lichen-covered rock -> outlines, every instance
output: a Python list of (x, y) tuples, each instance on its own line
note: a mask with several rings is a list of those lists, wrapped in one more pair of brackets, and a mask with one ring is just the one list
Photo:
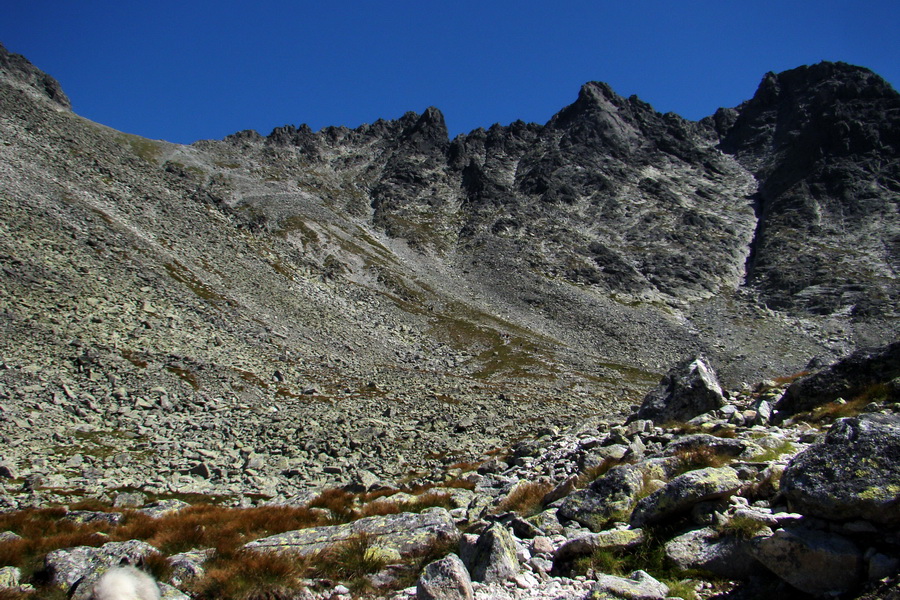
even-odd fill
[(45, 559), (45, 566), (52, 584), (68, 592), (71, 600), (86, 600), (90, 595), (93, 584), (109, 569), (124, 564), (140, 564), (145, 557), (153, 553), (158, 553), (157, 549), (143, 541), (132, 540), (121, 542), (109, 542), (98, 548), (83, 546), (57, 550), (48, 553)]
[(426, 566), (418, 580), (416, 588), (416, 600), (471, 600), (474, 596), (471, 578), (462, 561), (457, 555), (451, 554), (442, 559), (434, 562)]
[(637, 570), (627, 578), (609, 575), (603, 575), (599, 577), (585, 600), (662, 600), (667, 597), (669, 589), (667, 585), (657, 580), (643, 570)]
[(617, 529), (583, 535), (572, 538), (563, 543), (556, 551), (554, 555), (554, 566), (558, 567), (579, 557), (589, 555), (597, 549), (614, 549), (618, 550), (632, 548), (643, 543), (645, 536), (642, 529)]
[(171, 567), (171, 581), (177, 584), (196, 577), (201, 577), (204, 573), (204, 565), (213, 553), (213, 549), (205, 549), (201, 550), (194, 550), (173, 555), (169, 557), (168, 561)]
[(675, 478), (664, 486), (638, 502), (631, 516), (631, 526), (640, 527), (658, 522), (689, 509), (698, 503), (718, 498), (726, 497), (737, 491), (743, 484), (736, 470), (730, 467), (715, 468), (711, 467), (685, 473)]
[(260, 551), (289, 551), (304, 555), (315, 554), (336, 543), (364, 535), (370, 538), (373, 548), (395, 553), (400, 557), (406, 557), (428, 549), (435, 544), (456, 543), (459, 538), (459, 533), (450, 514), (443, 508), (433, 508), (419, 513), (404, 513), (364, 518), (348, 524), (318, 527), (288, 532), (256, 540), (245, 545), (248, 549)]
[(21, 571), (18, 567), (9, 566), (0, 567), (0, 589), (11, 588), (17, 587), (20, 585)]
[(516, 554), (516, 548), (512, 536), (507, 528), (499, 524), (495, 524), (479, 537), (475, 545), (470, 561), (466, 565), (474, 581), (489, 583), (502, 582), (513, 578), (519, 571), (519, 564)]
[(698, 356), (674, 366), (661, 381), (658, 386), (645, 397), (640, 408), (631, 420), (640, 419), (648, 419), (657, 424), (678, 421), (686, 421), (698, 415), (723, 406), (725, 402), (716, 374), (705, 358)]
[(867, 415), (862, 417), (841, 419), (832, 426), (822, 443), (811, 446), (793, 458), (781, 478), (781, 489), (794, 511), (833, 520), (864, 519), (887, 526), (900, 526), (900, 420), (897, 416)]
[(884, 384), (900, 376), (900, 341), (877, 348), (862, 349), (818, 372), (799, 379), (789, 386), (775, 407), (782, 416), (810, 410), (818, 406), (832, 402), (839, 398), (851, 399), (875, 385)]
[[(745, 579), (759, 568), (759, 564), (748, 552), (749, 541), (731, 535), (724, 535), (712, 528), (708, 527), (684, 533), (665, 544), (666, 557), (680, 570), (702, 570), (727, 579)], [(771, 536), (771, 529), (765, 531)]]
[(859, 548), (851, 541), (836, 534), (797, 527), (778, 530), (771, 536), (754, 539), (749, 548), (750, 554), (786, 582), (803, 592), (817, 596), (833, 593), (844, 593), (852, 589), (862, 581), (863, 571), (863, 556)]
[(664, 450), (664, 454), (669, 455), (675, 455), (683, 452), (695, 450), (699, 448), (707, 448), (719, 455), (737, 456), (744, 452), (748, 447), (747, 441), (735, 438), (725, 438), (702, 433), (679, 436), (667, 444)]
[(602, 531), (612, 521), (627, 521), (646, 480), (655, 479), (666, 479), (678, 463), (677, 459), (670, 458), (648, 460), (638, 464), (620, 465), (612, 468), (584, 489), (572, 493), (557, 503), (558, 515), (563, 518), (573, 520), (596, 532)]

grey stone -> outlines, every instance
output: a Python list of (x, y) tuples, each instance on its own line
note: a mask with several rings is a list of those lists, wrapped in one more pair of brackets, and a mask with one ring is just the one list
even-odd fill
[(516, 547), (512, 536), (507, 528), (499, 524), (495, 524), (479, 537), (475, 545), (474, 552), (470, 560), (466, 565), (474, 581), (486, 583), (502, 582), (513, 578), (519, 571), (519, 564), (516, 557)]
[[(723, 535), (714, 529), (707, 527), (677, 536), (665, 544), (666, 557), (678, 568), (682, 570), (696, 569), (705, 571), (726, 579), (746, 579), (759, 569), (759, 563), (749, 554), (749, 542), (733, 535)], [(767, 530), (769, 536), (772, 530)]]
[(159, 518), (168, 514), (181, 510), (190, 506), (190, 504), (181, 500), (175, 499), (166, 499), (157, 501), (147, 505), (139, 511), (153, 518)]
[(724, 405), (724, 398), (715, 372), (703, 356), (698, 356), (674, 366), (661, 381), (656, 389), (650, 392), (644, 399), (640, 408), (631, 419), (648, 419), (657, 424), (672, 422), (684, 422), (703, 413), (719, 408)]
[(663, 600), (667, 597), (669, 589), (667, 585), (657, 580), (643, 570), (637, 570), (627, 578), (609, 575), (601, 575), (592, 588), (589, 596), (590, 600)]
[(192, 578), (200, 577), (205, 573), (204, 565), (213, 553), (213, 549), (206, 549), (202, 550), (195, 550), (171, 555), (168, 560), (172, 570), (171, 581), (176, 584), (182, 583)]
[(456, 554), (451, 554), (442, 559), (428, 564), (419, 577), (416, 588), (416, 600), (470, 600), (474, 598), (474, 593), (470, 576), (461, 559)]
[(640, 529), (620, 529), (587, 534), (568, 539), (554, 552), (554, 565), (561, 565), (569, 563), (579, 557), (589, 555), (599, 549), (622, 550), (636, 547), (645, 541), (644, 531)]
[(715, 468), (711, 467), (685, 473), (675, 478), (663, 487), (638, 502), (631, 516), (631, 524), (634, 528), (655, 523), (677, 514), (688, 510), (696, 504), (709, 500), (726, 497), (740, 489), (743, 484), (735, 470), (730, 467)]
[(836, 520), (864, 519), (881, 525), (896, 526), (900, 523), (900, 416), (867, 415), (862, 417), (841, 419), (831, 427), (823, 443), (815, 444), (795, 456), (788, 465), (781, 479), (781, 489), (794, 511), (813, 516)]
[(153, 553), (158, 553), (157, 549), (143, 541), (133, 540), (122, 542), (109, 542), (98, 548), (82, 546), (52, 551), (45, 557), (45, 565), (51, 583), (67, 592), (73, 600), (87, 600), (95, 581), (110, 568), (124, 564), (140, 564), (145, 557)]
[(900, 376), (900, 340), (882, 347), (861, 349), (821, 371), (799, 379), (790, 385), (775, 407), (781, 415), (785, 416), (812, 409), (823, 404), (833, 402), (840, 398), (850, 399), (859, 395), (874, 385), (885, 384)]
[(146, 501), (146, 495), (141, 492), (122, 492), (117, 494), (113, 503), (113, 506), (119, 508), (134, 508), (143, 506)]
[(17, 567), (9, 566), (0, 567), (0, 589), (15, 588), (19, 586), (21, 582), (21, 570)]
[(587, 488), (571, 493), (557, 503), (558, 515), (563, 518), (573, 520), (595, 531), (602, 531), (612, 521), (627, 521), (645, 484), (650, 479), (666, 478), (678, 461), (672, 457), (665, 459), (652, 459), (636, 465), (631, 464), (615, 466), (593, 482)]
[(771, 536), (754, 539), (749, 547), (750, 552), (756, 559), (786, 582), (804, 592), (817, 596), (846, 593), (861, 583), (863, 574), (863, 557), (858, 547), (847, 538), (826, 532), (797, 527), (780, 529)]
[(460, 535), (450, 514), (443, 508), (432, 508), (420, 513), (403, 513), (381, 516), (367, 517), (344, 525), (324, 526), (283, 533), (250, 542), (244, 547), (258, 551), (291, 551), (303, 556), (315, 554), (332, 545), (360, 535), (369, 536), (374, 547), (401, 557), (407, 557), (426, 550), (436, 544), (456, 544)]

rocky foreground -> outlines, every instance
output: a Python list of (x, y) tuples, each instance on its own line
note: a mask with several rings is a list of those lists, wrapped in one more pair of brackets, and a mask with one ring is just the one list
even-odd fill
[[(331, 522), (245, 541), (245, 552), (291, 556), (293, 560), (338, 560), (332, 549), (365, 539), (363, 554), (372, 560), (370, 571), (345, 578), (312, 578), (262, 598), (349, 598), (353, 593), (402, 599), (463, 598), (706, 598), (897, 597), (900, 548), (900, 343), (858, 353), (814, 374), (723, 393), (711, 367), (700, 357), (674, 367), (625, 423), (616, 424), (597, 418), (578, 423), (563, 433), (552, 427), (484, 462), (457, 468), (427, 489), (437, 507), (370, 515), (338, 524), (339, 505), (321, 501), (335, 490), (292, 500), (328, 516)], [(93, 583), (108, 568), (121, 562), (141, 564), (159, 550), (142, 540), (99, 541), (93, 545), (51, 550), (32, 581), (22, 581), (20, 568), (4, 567), (0, 579), (8, 590), (59, 589), (76, 599), (87, 598)], [(215, 548), (197, 548), (167, 556), (169, 579), (163, 583), (164, 598), (207, 598), (193, 586), (215, 562)], [(156, 520), (189, 509), (181, 500), (161, 500), (148, 504), (146, 494), (121, 492), (115, 499), (118, 511), (60, 511), (57, 518), (117, 523), (136, 510)], [(342, 492), (370, 502), (413, 507), (418, 496), (371, 481), (357, 482)], [(436, 550), (445, 557), (424, 565), (416, 585), (396, 591), (402, 564)], [(22, 496), (41, 493), (41, 482), (14, 483), (23, 489), (5, 498), (27, 505)], [(17, 543), (18, 534), (6, 531), (0, 545)]]

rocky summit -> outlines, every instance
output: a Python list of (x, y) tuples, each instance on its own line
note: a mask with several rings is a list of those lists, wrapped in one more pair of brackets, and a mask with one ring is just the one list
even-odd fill
[[(644, 568), (615, 574), (591, 557), (604, 548), (618, 561), (625, 549), (661, 547), (668, 563), (741, 582), (745, 593), (855, 594), (897, 573), (897, 546), (897, 338), (900, 250), (900, 95), (882, 78), (863, 67), (827, 62), (765, 75), (753, 98), (694, 123), (593, 81), (545, 124), (514, 122), (449, 138), (442, 114), (434, 107), (351, 129), (285, 125), (264, 136), (249, 130), (185, 146), (137, 137), (81, 118), (55, 79), (0, 45), (0, 504), (5, 511), (75, 504), (83, 498), (142, 509), (147, 519), (165, 519), (160, 503), (205, 498), (230, 506), (302, 506), (313, 512), (307, 528), (255, 537), (242, 552), (274, 547), (313, 555), (346, 539), (396, 539), (382, 544), (388, 565), (441, 544), (457, 544), (460, 556), (433, 563), (399, 597), (665, 597), (673, 591)], [(99, 572), (50, 553), (39, 578), (84, 598)], [(108, 567), (148, 551), (146, 538), (95, 542), (77, 555)], [(406, 510), (354, 514), (360, 519), (337, 523), (334, 490), (371, 501), (381, 493)], [(199, 570), (214, 544), (167, 560)], [(438, 486), (448, 505), (425, 508), (416, 493)], [(131, 514), (93, 511), (108, 534)], [(539, 489), (538, 511), (526, 519), (516, 502)], [(711, 579), (696, 588), (708, 597), (725, 589)], [(367, 584), (376, 588), (391, 579), (388, 569)], [(317, 597), (344, 594), (341, 584)]]

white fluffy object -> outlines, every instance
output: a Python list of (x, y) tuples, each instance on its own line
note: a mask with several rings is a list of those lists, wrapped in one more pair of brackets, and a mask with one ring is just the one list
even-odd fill
[(92, 600), (160, 600), (160, 594), (157, 584), (149, 575), (133, 567), (127, 566), (112, 568), (99, 578), (93, 589)]

